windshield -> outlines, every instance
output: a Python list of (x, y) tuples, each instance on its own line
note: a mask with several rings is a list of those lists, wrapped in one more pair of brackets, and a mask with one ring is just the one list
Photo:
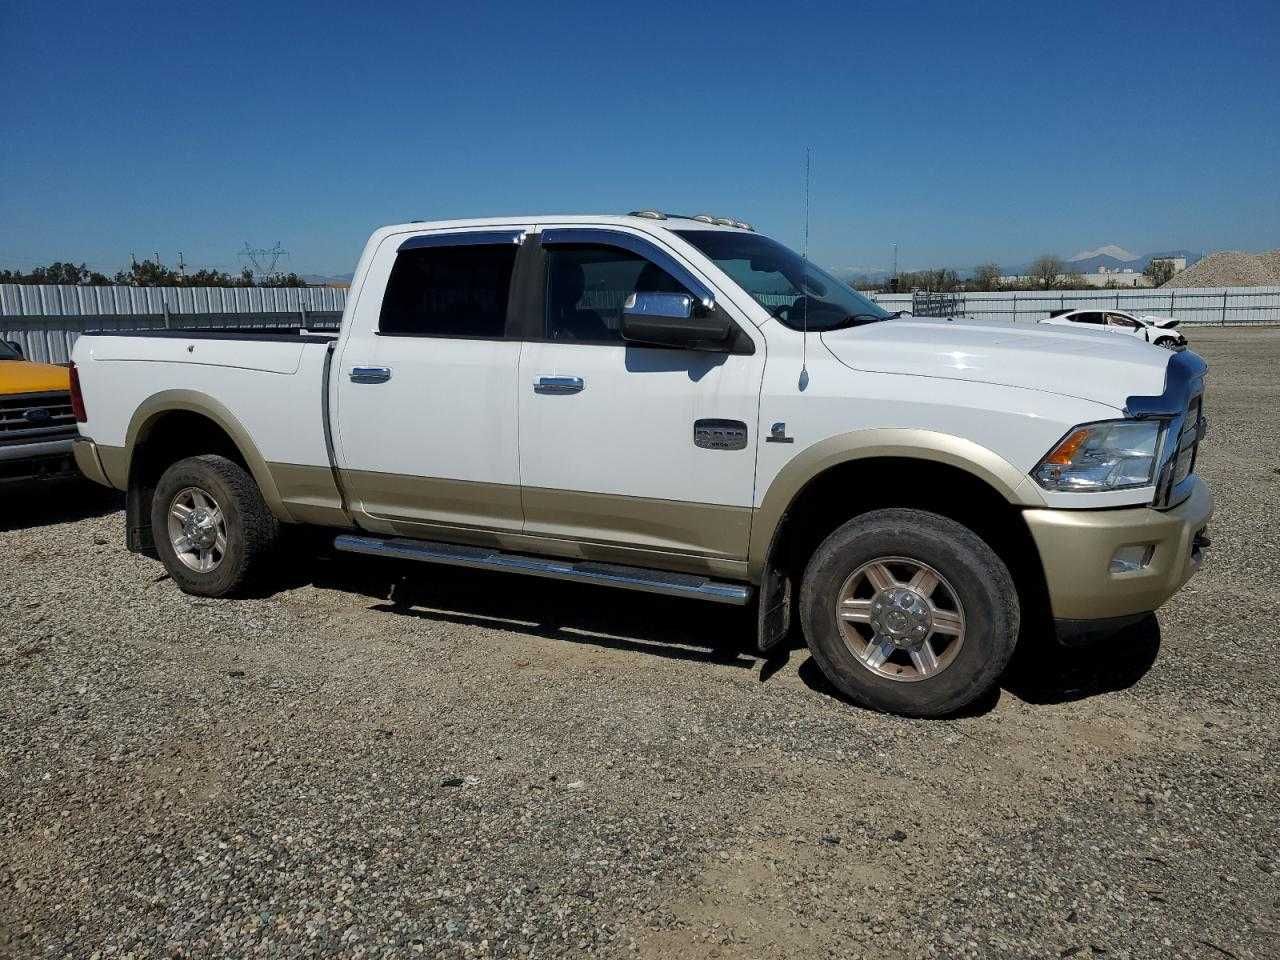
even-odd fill
[(21, 355), (4, 341), (0, 339), (0, 360), (17, 360), (22, 359)]
[(701, 251), (774, 316), (789, 327), (799, 330), (805, 326), (814, 331), (829, 330), (889, 318), (889, 312), (778, 242), (758, 234), (709, 230), (681, 230), (676, 233)]

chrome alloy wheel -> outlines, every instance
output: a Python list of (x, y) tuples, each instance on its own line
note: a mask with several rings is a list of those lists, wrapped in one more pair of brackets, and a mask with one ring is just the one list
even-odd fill
[(955, 590), (935, 569), (919, 561), (898, 557), (883, 557), (862, 565), (847, 578), (838, 593), (835, 614), (840, 633), (847, 647), (864, 667), (881, 677), (904, 682), (919, 681), (936, 675), (951, 665), (962, 646), (965, 635), (965, 615)]
[(191, 486), (179, 490), (172, 499), (168, 513), (168, 532), (171, 544), (179, 560), (190, 569), (202, 573), (208, 573), (216, 569), (222, 561), (227, 551), (227, 533), (225, 516), (214, 498), (202, 488)]

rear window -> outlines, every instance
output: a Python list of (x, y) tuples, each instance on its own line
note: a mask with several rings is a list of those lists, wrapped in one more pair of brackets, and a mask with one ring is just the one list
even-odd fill
[(379, 320), (379, 332), (390, 335), (471, 338), (500, 338), (504, 336), (512, 272), (519, 247), (512, 243), (493, 245), (438, 246), (404, 250), (398, 253), (383, 300)]

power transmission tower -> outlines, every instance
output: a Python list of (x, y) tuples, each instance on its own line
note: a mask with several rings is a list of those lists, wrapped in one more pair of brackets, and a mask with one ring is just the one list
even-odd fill
[(278, 240), (272, 248), (253, 248), (247, 240), (243, 248), (238, 254), (239, 258), (251, 269), (256, 276), (263, 277), (275, 275), (277, 266), (281, 258), (289, 255)]

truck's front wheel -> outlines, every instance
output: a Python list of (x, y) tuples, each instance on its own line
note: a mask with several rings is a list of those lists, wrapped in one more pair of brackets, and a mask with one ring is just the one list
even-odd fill
[(175, 582), (185, 592), (203, 596), (220, 597), (238, 594), (255, 577), (276, 547), (280, 526), (268, 509), (250, 473), (229, 458), (215, 455), (201, 455), (177, 461), (163, 473), (156, 488), (152, 505), (152, 532), (159, 556)]
[(975, 533), (944, 516), (913, 509), (884, 509), (858, 516), (836, 530), (820, 545), (807, 566), (801, 590), (801, 617), (807, 644), (827, 678), (850, 699), (868, 707), (910, 716), (933, 717), (954, 713), (992, 688), (1013, 654), (1019, 627), (1019, 607), (1013, 579), (1000, 557)]

